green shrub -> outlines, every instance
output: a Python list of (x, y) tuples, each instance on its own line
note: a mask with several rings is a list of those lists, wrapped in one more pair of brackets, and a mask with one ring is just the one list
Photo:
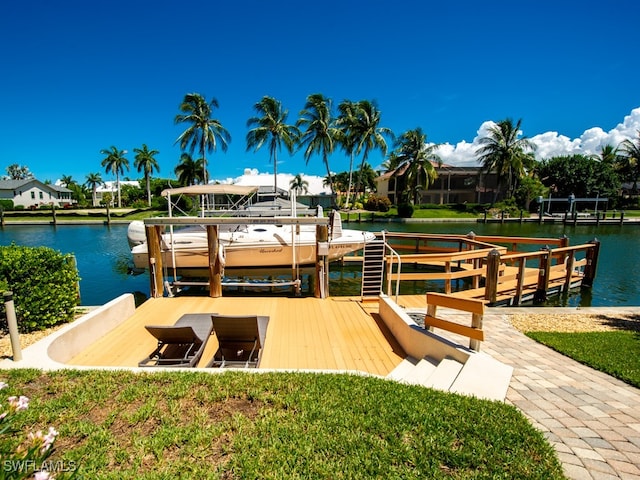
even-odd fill
[(5, 210), (3, 211), (13, 210), (14, 208), (14, 204), (12, 200), (8, 199), (0, 199), (0, 209)]
[(398, 216), (402, 218), (411, 218), (413, 214), (414, 208), (411, 204), (407, 203), (402, 204), (398, 205)]
[[(24, 333), (39, 330), (72, 320), (75, 308), (79, 302), (78, 287), (79, 276), (72, 255), (59, 252), (47, 247), (26, 247), (13, 245), (0, 247), (0, 286), (4, 283), (9, 290), (13, 291), (16, 314), (20, 331)], [(3, 314), (2, 323), (6, 322)], [(1, 311), (4, 315), (4, 305)]]
[(364, 206), (366, 210), (370, 211), (374, 211), (387, 212), (391, 206), (390, 200), (385, 196), (379, 196), (374, 194), (370, 194), (367, 199)]

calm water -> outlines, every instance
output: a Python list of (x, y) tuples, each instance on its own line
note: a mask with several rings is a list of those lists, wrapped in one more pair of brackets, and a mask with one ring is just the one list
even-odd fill
[[(640, 270), (640, 226), (575, 226), (522, 224), (430, 223), (417, 224), (375, 223), (348, 223), (345, 228), (431, 233), (474, 233), (489, 235), (545, 237), (569, 236), (571, 246), (598, 238), (601, 242), (601, 249), (596, 280), (593, 288), (574, 291), (568, 297), (555, 301), (561, 305), (580, 306), (615, 306), (640, 305), (640, 282), (637, 275)], [(130, 255), (126, 235), (126, 225), (116, 225), (109, 227), (100, 225), (64, 226), (48, 226), (7, 226), (0, 230), (0, 245), (7, 245), (14, 241), (17, 245), (38, 246), (47, 246), (65, 253), (73, 253), (76, 257), (81, 280), (80, 286), (83, 306), (101, 304), (124, 293), (137, 293), (147, 296), (149, 289), (149, 279), (147, 274), (130, 274)], [(341, 266), (333, 263), (330, 278), (330, 292), (334, 295), (346, 294), (355, 295), (360, 294), (359, 266)], [(425, 289), (424, 285), (407, 285), (406, 288), (421, 292)]]

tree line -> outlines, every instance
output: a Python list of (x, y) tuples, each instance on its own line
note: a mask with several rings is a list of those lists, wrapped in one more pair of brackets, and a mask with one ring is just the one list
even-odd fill
[[(440, 144), (428, 143), (426, 134), (418, 127), (397, 136), (381, 123), (381, 112), (375, 101), (363, 100), (357, 101), (343, 100), (334, 112), (332, 99), (317, 93), (308, 96), (295, 124), (288, 121), (289, 113), (276, 98), (265, 96), (253, 106), (256, 115), (247, 120), (246, 150), (258, 151), (266, 144), (274, 172), (274, 189), (277, 193), (277, 172), (278, 156), (283, 147), (290, 154), (302, 150), (306, 165), (314, 155), (320, 156), (326, 170), (325, 184), (334, 195), (339, 190), (344, 197), (343, 205), (352, 206), (355, 197), (375, 188), (375, 174), (367, 162), (369, 155), (377, 149), (386, 158), (382, 166), (394, 181), (397, 204), (418, 204), (422, 192), (435, 182), (442, 159), (436, 154)], [(537, 161), (534, 156), (536, 145), (522, 133), (522, 120), (504, 119), (490, 127), (487, 135), (479, 140), (480, 146), (475, 152), (483, 174), (493, 173), (497, 175), (497, 186), (492, 204), (500, 197), (525, 209), (532, 199), (549, 194), (587, 196), (597, 192), (601, 196), (618, 197), (622, 182), (632, 182), (632, 192), (637, 193), (637, 184), (640, 173), (640, 131), (637, 139), (626, 139), (616, 146), (604, 145), (598, 156), (568, 155)], [(232, 136), (213, 112), (220, 107), (216, 98), (209, 100), (197, 93), (188, 93), (183, 98), (173, 122), (187, 127), (175, 141), (183, 151), (174, 171), (180, 185), (208, 183), (207, 155), (220, 149), (226, 152)], [(159, 152), (144, 145), (134, 149), (134, 167), (143, 174), (148, 206), (152, 203), (152, 175), (160, 170), (156, 157)], [(115, 174), (117, 187), (117, 205), (121, 208), (121, 192), (120, 177), (130, 169), (126, 151), (113, 146), (100, 151), (105, 172)], [(350, 158), (348, 172), (331, 173), (330, 157), (339, 148)], [(89, 173), (83, 185), (91, 190), (94, 202), (97, 187), (103, 183), (100, 173)], [(10, 178), (25, 176), (25, 168), (14, 164), (7, 169)], [(298, 174), (288, 187), (301, 191), (307, 188)], [(70, 177), (62, 176), (61, 183), (70, 188), (77, 185)], [(355, 170), (353, 165), (359, 157), (360, 163)], [(394, 148), (389, 151), (389, 142)]]

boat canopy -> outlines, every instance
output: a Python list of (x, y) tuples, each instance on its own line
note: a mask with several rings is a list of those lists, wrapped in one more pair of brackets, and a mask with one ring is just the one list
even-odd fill
[(168, 197), (175, 195), (207, 195), (211, 194), (216, 195), (241, 195), (245, 196), (250, 195), (258, 191), (259, 187), (255, 186), (246, 186), (227, 184), (210, 184), (206, 185), (197, 185), (166, 189), (161, 192), (161, 196)]

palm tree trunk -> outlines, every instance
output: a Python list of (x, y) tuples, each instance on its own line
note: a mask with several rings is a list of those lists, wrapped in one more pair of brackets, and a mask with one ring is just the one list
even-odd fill
[(146, 174), (146, 185), (148, 201), (148, 206), (151, 207), (151, 201), (150, 182), (150, 178), (148, 174)]
[(350, 155), (349, 177), (346, 199), (346, 204), (350, 209), (350, 194), (352, 186), (353, 161), (354, 157), (353, 152), (351, 152)]
[(118, 203), (118, 208), (121, 208), (121, 194), (119, 177), (119, 173), (117, 171), (116, 174), (117, 191)]

